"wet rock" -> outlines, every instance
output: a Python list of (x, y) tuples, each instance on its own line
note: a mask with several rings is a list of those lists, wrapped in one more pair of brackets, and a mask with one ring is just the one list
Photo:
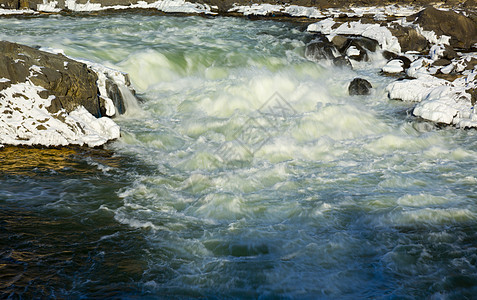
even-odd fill
[(360, 78), (355, 78), (350, 84), (348, 89), (349, 93), (349, 95), (370, 95), (372, 86), (370, 82), (364, 79)]
[[(124, 114), (125, 112), (125, 106), (123, 97), (121, 92), (118, 86), (113, 80), (107, 78), (106, 83), (106, 90), (108, 95), (107, 96), (112, 100), (117, 112), (120, 114)], [(101, 114), (105, 115), (105, 112)]]
[(451, 37), (450, 42), (451, 46), (459, 48), (470, 49), (477, 41), (477, 24), (473, 19), (452, 11), (442, 11), (432, 7), (427, 7), (427, 8), (418, 13), (416, 21), (424, 30), (433, 31), (439, 36), (446, 35)]
[(333, 64), (338, 67), (352, 67), (352, 65), (350, 61), (347, 57), (343, 56), (340, 56), (333, 59)]
[(332, 60), (340, 55), (338, 51), (334, 45), (330, 42), (322, 40), (318, 41), (315, 41), (307, 45), (305, 51), (305, 57), (310, 60), (314, 61), (318, 61), (324, 59)]

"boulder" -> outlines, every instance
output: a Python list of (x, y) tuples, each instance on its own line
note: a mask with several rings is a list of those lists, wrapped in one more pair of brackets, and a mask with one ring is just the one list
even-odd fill
[(389, 29), (393, 35), (398, 38), (399, 43), (401, 47), (402, 52), (412, 51), (416, 51), (421, 52), (427, 50), (429, 47), (428, 41), (425, 37), (418, 33), (416, 29), (409, 27), (405, 27), (398, 25), (394, 25), (393, 27), (389, 27)]
[(435, 32), (437, 36), (447, 35), (451, 37), (450, 42), (451, 46), (457, 48), (470, 49), (477, 41), (477, 23), (471, 18), (455, 12), (451, 10), (447, 11), (442, 11), (432, 7), (428, 7), (418, 13), (416, 21), (424, 30)]
[(343, 56), (340, 56), (333, 59), (333, 64), (338, 67), (348, 67), (352, 68), (352, 65), (350, 61), (347, 57)]
[(364, 79), (360, 78), (355, 78), (350, 84), (348, 89), (349, 93), (349, 95), (370, 95), (372, 86), (370, 82)]
[(324, 59), (332, 60), (340, 55), (338, 51), (334, 45), (330, 42), (322, 40), (317, 40), (319, 41), (314, 41), (310, 43), (306, 46), (305, 53), (305, 57), (310, 60), (314, 61), (318, 61)]
[(19, 7), (19, 1), (17, 0), (4, 0), (0, 1), (0, 8), (7, 9), (18, 9)]
[(11, 84), (26, 82), (28, 78), (32, 83), (45, 89), (44, 97), (51, 95), (55, 97), (48, 109), (52, 114), (64, 108), (68, 113), (74, 110), (79, 106), (83, 106), (88, 111), (96, 117), (100, 116), (97, 82), (98, 78), (96, 74), (88, 68), (86, 64), (75, 61), (62, 55), (49, 53), (38, 50), (34, 48), (5, 41), (0, 41), (0, 78), (5, 78), (9, 79)]

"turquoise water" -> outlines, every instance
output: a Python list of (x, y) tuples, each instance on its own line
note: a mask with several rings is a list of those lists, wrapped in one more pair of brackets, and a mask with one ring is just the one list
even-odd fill
[[(134, 296), (156, 298), (421, 298), (452, 299), (473, 298), (477, 291), (477, 261), (476, 132), (436, 127), (409, 116), (412, 104), (388, 100), (383, 88), (393, 79), (378, 76), (379, 67), (384, 63), (377, 55), (370, 64), (358, 64), (353, 71), (307, 61), (304, 57), (304, 44), (310, 38), (299, 24), (229, 18), (212, 18), (119, 13), (112, 15), (80, 17), (53, 16), (37, 18), (0, 19), (0, 38), (32, 45), (63, 49), (67, 55), (96, 62), (126, 71), (141, 98), (140, 108), (116, 119), (122, 130), (122, 138), (106, 146), (104, 150), (74, 148), (52, 149), (1, 149), (0, 202), (0, 292), (6, 297), (130, 298)], [(372, 95), (364, 97), (347, 96), (348, 82), (358, 76), (369, 79), (375, 88)]]

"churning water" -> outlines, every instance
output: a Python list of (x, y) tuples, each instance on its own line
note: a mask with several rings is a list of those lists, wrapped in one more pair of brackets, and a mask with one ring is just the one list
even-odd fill
[[(309, 38), (297, 24), (218, 17), (214, 18), (119, 13), (111, 15), (74, 17), (60, 16), (0, 19), (0, 38), (30, 45), (63, 49), (68, 56), (86, 59), (125, 71), (143, 100), (138, 108), (115, 120), (122, 126), (122, 138), (108, 145), (105, 150), (7, 148), (0, 151), (0, 291), (7, 297), (75, 297), (240, 298), (471, 298), (477, 296), (477, 173), (477, 132), (439, 128), (409, 117), (410, 104), (388, 100), (383, 88), (393, 79), (378, 76), (381, 60), (377, 54), (371, 63), (355, 65), (355, 69), (341, 69), (305, 60), (304, 45)], [(371, 96), (347, 96), (348, 82), (358, 76), (369, 79), (375, 88)]]

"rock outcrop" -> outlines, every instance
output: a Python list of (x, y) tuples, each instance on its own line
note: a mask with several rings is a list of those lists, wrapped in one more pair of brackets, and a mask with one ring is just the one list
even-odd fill
[(74, 144), (78, 145), (99, 146), (111, 140), (119, 138), (120, 132), (119, 127), (110, 118), (106, 117), (125, 112), (125, 97), (133, 96), (128, 83), (127, 76), (120, 72), (96, 65), (76, 61), (63, 55), (46, 52), (30, 47), (5, 41), (1, 41), (0, 46), (0, 147), (5, 144), (16, 145), (35, 145), (54, 146)]
[(434, 32), (438, 37), (445, 35), (450, 37), (450, 45), (456, 48), (468, 49), (477, 43), (477, 22), (471, 18), (450, 10), (446, 11), (439, 10), (431, 6), (421, 11), (417, 15), (416, 23), (420, 25), (425, 30)]
[(4, 88), (10, 85), (30, 81), (35, 85), (43, 87), (46, 90), (42, 92), (42, 96), (47, 99), (50, 95), (55, 97), (47, 108), (51, 113), (55, 113), (61, 109), (65, 109), (68, 113), (74, 110), (79, 106), (83, 106), (89, 112), (96, 117), (101, 117), (97, 84), (98, 76), (83, 63), (77, 62), (62, 55), (45, 52), (23, 45), (2, 41), (0, 44), (0, 78), (6, 78), (10, 80)]

